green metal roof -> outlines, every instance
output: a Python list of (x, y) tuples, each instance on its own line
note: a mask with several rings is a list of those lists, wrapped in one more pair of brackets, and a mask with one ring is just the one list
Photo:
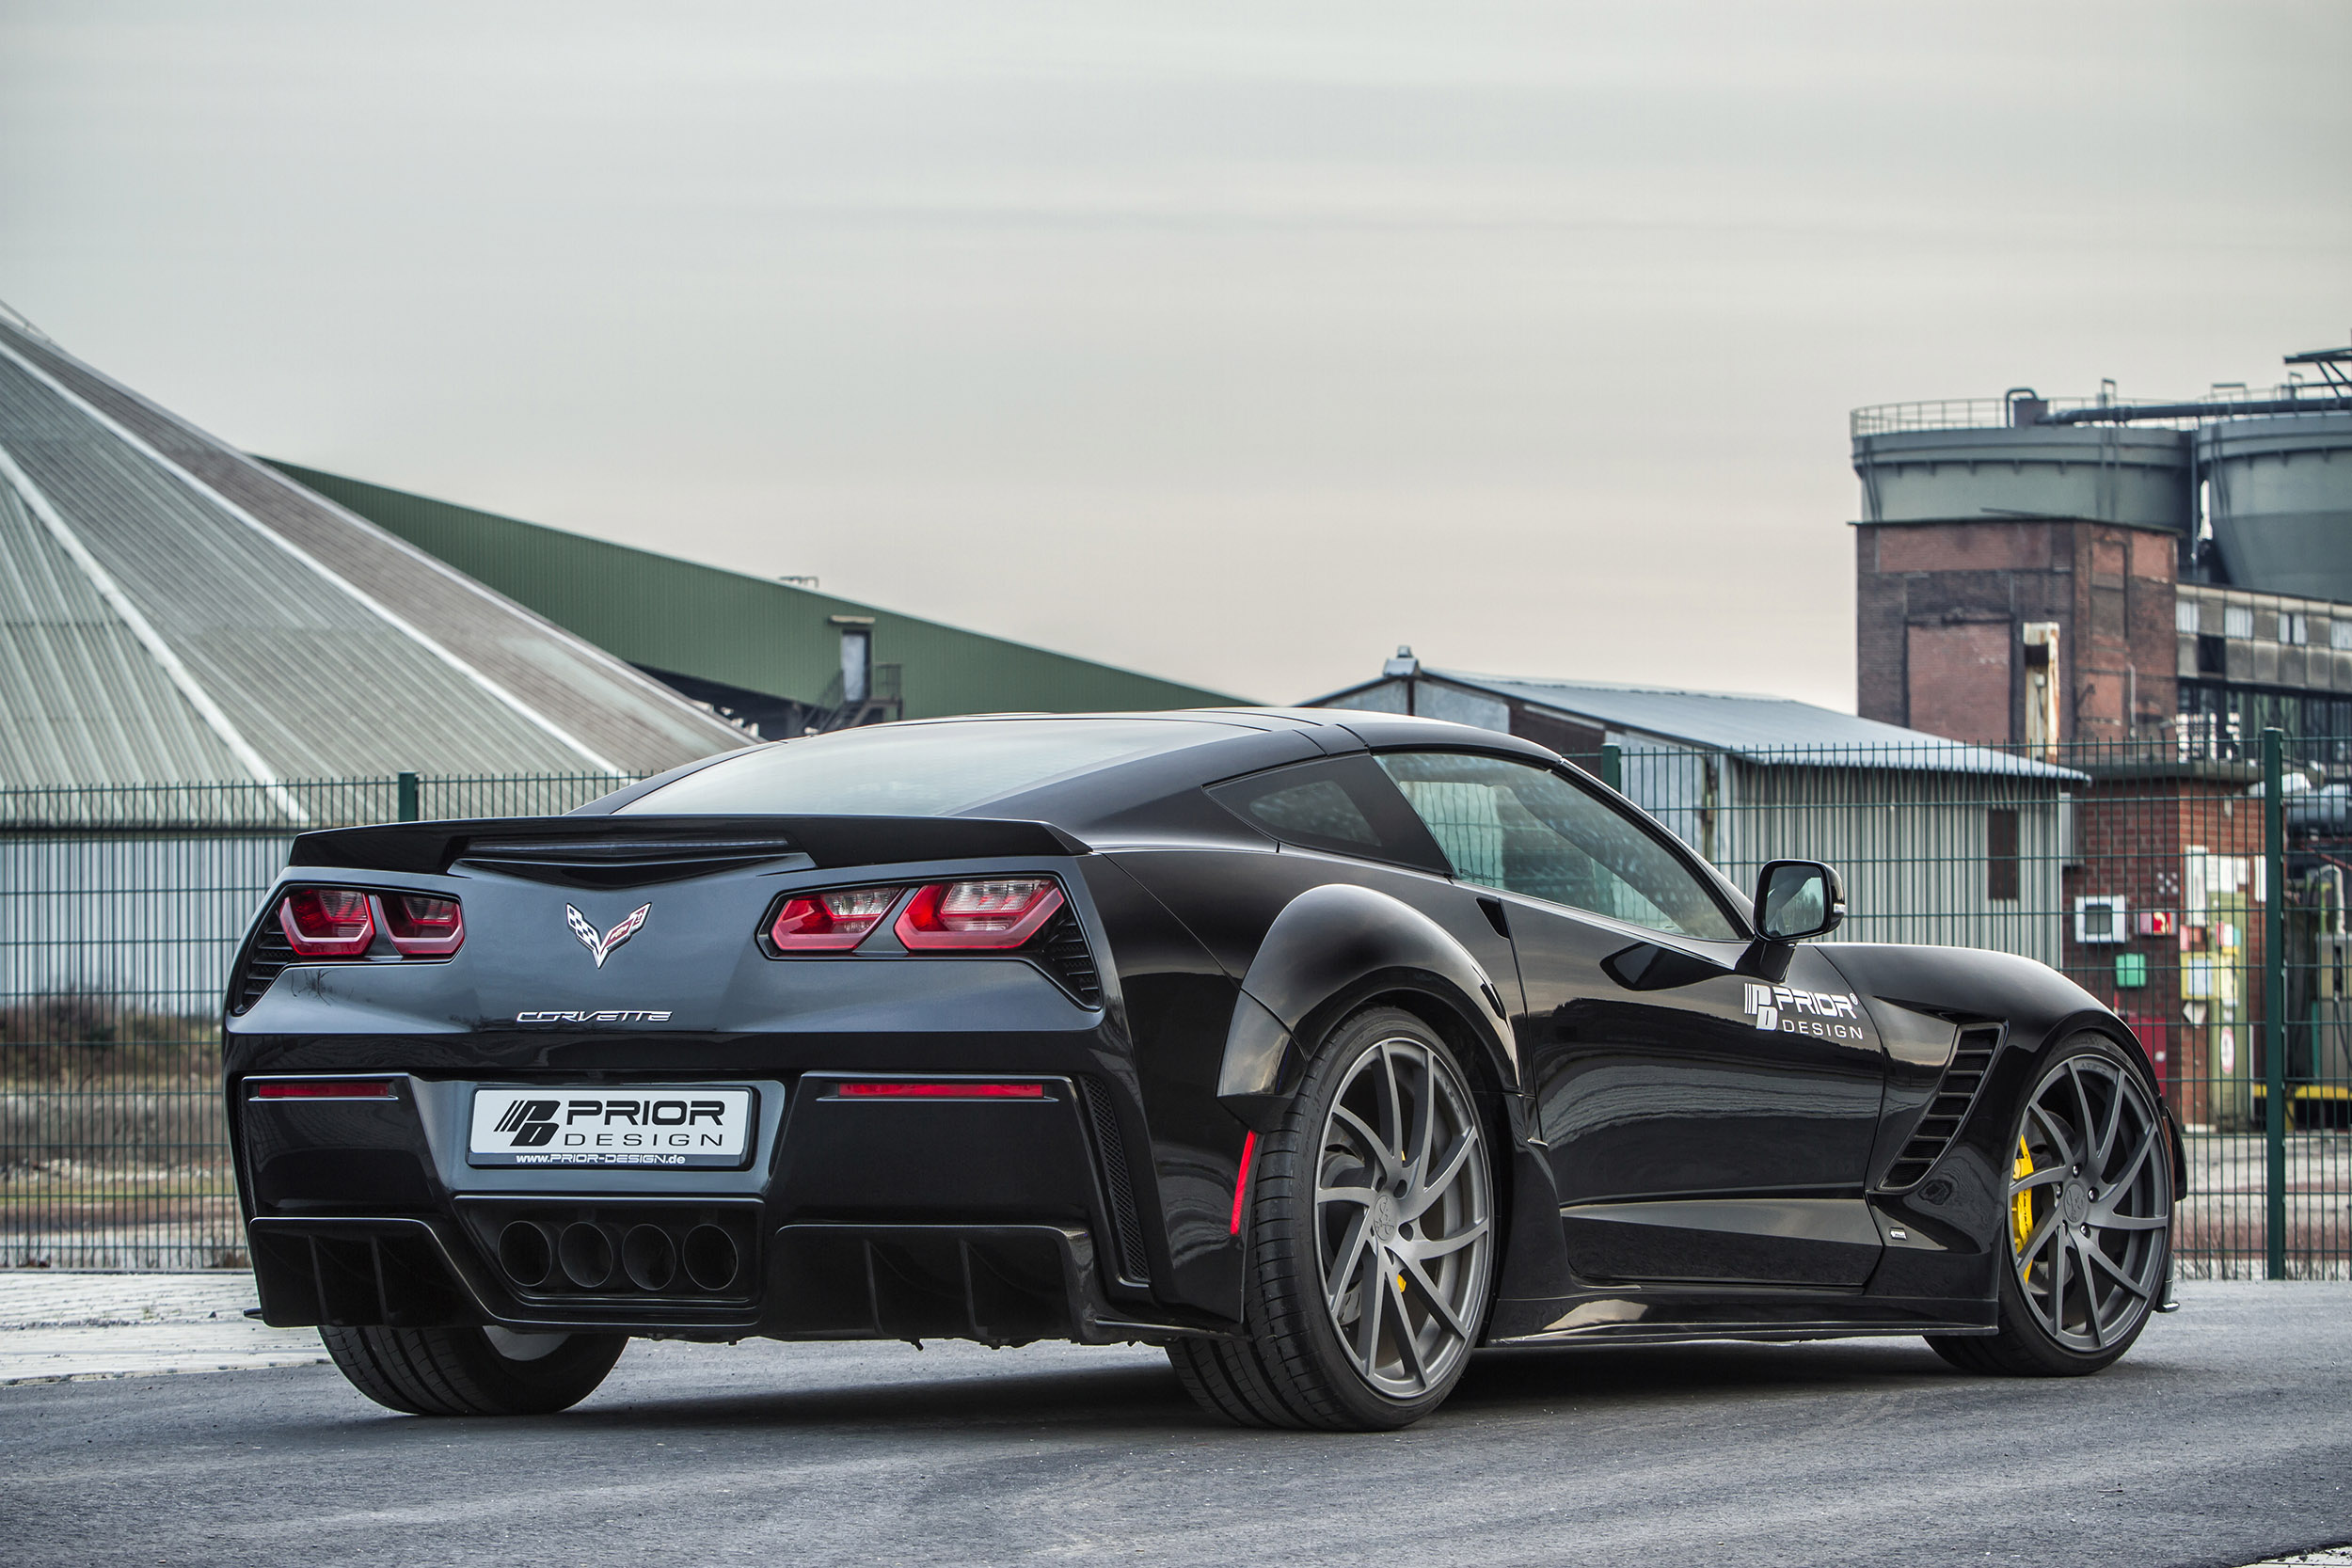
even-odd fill
[(263, 459), (283, 473), (629, 663), (807, 703), (818, 703), (840, 669), (838, 615), (872, 617), (874, 662), (900, 666), (905, 718), (983, 712), (1142, 710), (1235, 705), (1232, 697), (767, 579), (534, 524), (277, 460)]

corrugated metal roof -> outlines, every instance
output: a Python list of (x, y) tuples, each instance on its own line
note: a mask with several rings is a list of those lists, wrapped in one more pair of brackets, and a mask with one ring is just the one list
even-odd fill
[(1759, 763), (1828, 767), (1878, 768), (2088, 782), (2087, 776), (2069, 768), (1782, 697), (1657, 687), (1622, 686), (1423, 668), (1422, 676), (1522, 702), (1617, 731), (1712, 749)]
[(836, 614), (871, 617), (874, 661), (900, 666), (905, 718), (1007, 711), (1094, 712), (1231, 705), (1232, 696), (790, 585), (270, 459), (275, 467), (634, 664), (807, 704), (818, 701), (841, 666)]
[(0, 787), (63, 787), (423, 773), (500, 774), (654, 771), (745, 743), (742, 735), (617, 659), (148, 403), (35, 335), (0, 322)]

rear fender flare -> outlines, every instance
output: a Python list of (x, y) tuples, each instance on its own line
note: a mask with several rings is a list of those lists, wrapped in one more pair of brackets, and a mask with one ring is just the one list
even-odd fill
[(1389, 895), (1358, 886), (1331, 884), (1307, 890), (1284, 907), (1269, 928), (1241, 984), (1220, 1063), (1216, 1092), (1219, 1102), (1256, 1132), (1274, 1131), (1302, 1075), (1307, 1054), (1333, 1022), (1375, 996), (1402, 990), (1429, 997), (1457, 1021), (1484, 1056), (1482, 1076), (1507, 1090), (1516, 1090), (1516, 1062), (1508, 1042), (1505, 1006), (1493, 980), (1466, 948), (1428, 916)]

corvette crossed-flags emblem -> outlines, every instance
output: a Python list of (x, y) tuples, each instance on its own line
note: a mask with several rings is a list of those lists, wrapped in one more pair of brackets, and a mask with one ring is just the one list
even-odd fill
[(575, 907), (566, 903), (565, 911), (571, 930), (591, 954), (596, 967), (600, 969), (608, 956), (615, 949), (626, 942), (643, 927), (650, 912), (650, 904), (641, 906), (611, 929), (599, 935), (595, 926)]

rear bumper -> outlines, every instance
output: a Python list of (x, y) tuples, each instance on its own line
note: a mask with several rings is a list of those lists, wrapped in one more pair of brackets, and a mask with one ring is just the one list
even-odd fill
[(1001, 1346), (1051, 1338), (1103, 1344), (1232, 1332), (1231, 1325), (1113, 1303), (1104, 1291), (1092, 1238), (1081, 1228), (1042, 1225), (915, 1225), (806, 1223), (784, 1226), (762, 1238), (763, 1265), (739, 1303), (673, 1299), (533, 1301), (511, 1288), (450, 1222), (434, 1216), (354, 1215), (303, 1218), (256, 1217), (248, 1226), (264, 1321), (278, 1326), (431, 1326), (463, 1323), (719, 1340), (760, 1337), (785, 1339), (966, 1338)]
[(812, 1071), (786, 1080), (733, 1079), (757, 1095), (755, 1138), (739, 1170), (473, 1166), (468, 1153), (473, 1089), (495, 1082), (391, 1074), (392, 1098), (375, 1101), (259, 1099), (251, 1078), (232, 1089), (239, 1161), (264, 1320), (278, 1325), (480, 1323), (717, 1338), (967, 1338), (998, 1344), (1056, 1338), (1095, 1342), (1217, 1331), (1232, 1325), (1154, 1301), (1150, 1255), (1114, 1086), (1073, 1074), (1012, 1074), (1036, 1092), (1020, 1099), (931, 1100), (844, 1095), (841, 1085), (891, 1075)]

